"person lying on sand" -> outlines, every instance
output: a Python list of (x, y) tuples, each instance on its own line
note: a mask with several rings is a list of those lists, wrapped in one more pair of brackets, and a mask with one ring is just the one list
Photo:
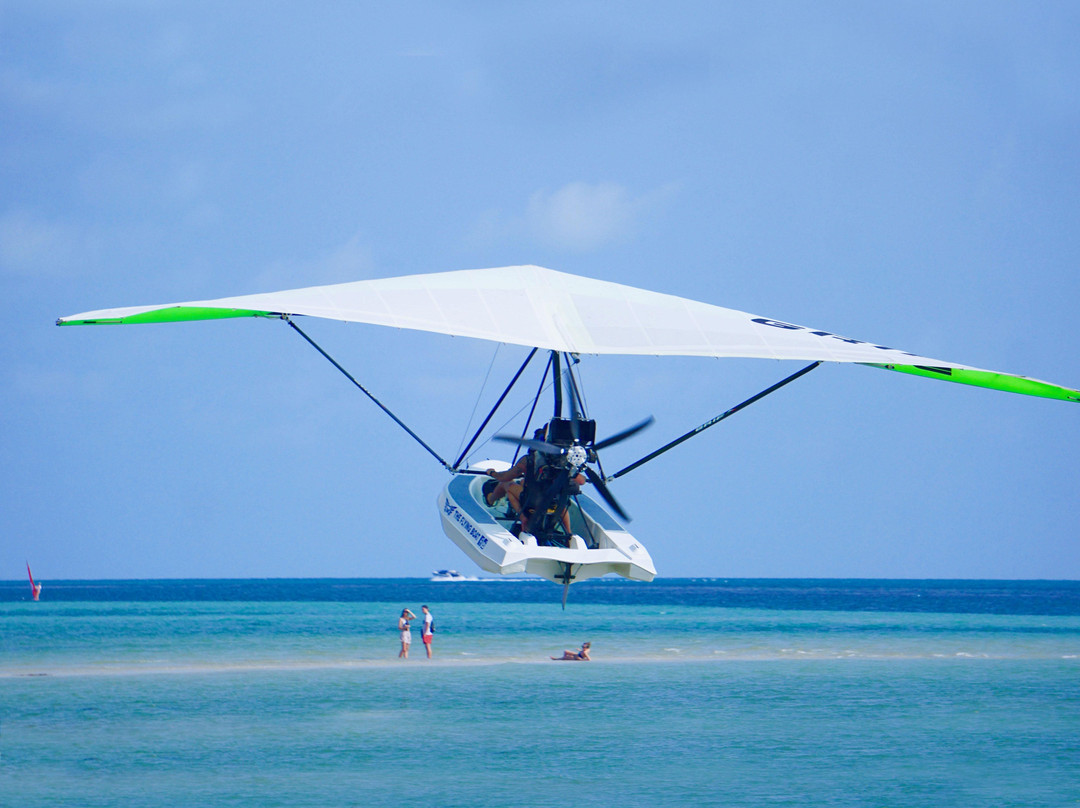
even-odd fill
[(569, 650), (564, 651), (563, 657), (549, 657), (553, 660), (560, 661), (590, 661), (589, 650), (592, 645), (588, 642), (584, 642), (580, 651), (576, 652)]

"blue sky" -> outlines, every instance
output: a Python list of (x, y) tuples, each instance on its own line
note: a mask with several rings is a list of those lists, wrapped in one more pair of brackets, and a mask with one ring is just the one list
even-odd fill
[[(3, 521), (0, 578), (20, 578), (27, 558), (40, 578), (410, 576), (471, 564), (442, 534), (433, 502), (446, 473), (282, 323), (256, 321), (58, 329), (55, 317), (98, 308), (208, 298), (375, 277), (527, 263), (676, 294), (959, 362), (1080, 387), (1080, 342), (1076, 327), (1080, 237), (1080, 8), (1071, 3), (349, 3), (5, 2), (0, 17), (0, 281), (9, 314), (0, 339)], [(612, 484), (663, 576), (1080, 578), (1076, 465), (1080, 415), (1077, 406), (831, 364)], [(303, 327), (445, 456), (455, 456), (475, 407), (493, 401), (524, 353), (481, 342), (308, 320)], [(798, 369), (795, 364), (744, 360), (586, 358), (581, 369), (591, 412), (606, 435), (653, 413), (657, 425), (608, 453), (615, 469)]]

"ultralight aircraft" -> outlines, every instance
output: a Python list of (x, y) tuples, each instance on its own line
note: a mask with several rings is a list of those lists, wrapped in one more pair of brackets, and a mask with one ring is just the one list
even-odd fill
[[(444, 532), (481, 568), (494, 574), (531, 573), (564, 585), (564, 598), (570, 583), (610, 573), (648, 582), (657, 574), (648, 550), (624, 527), (629, 518), (608, 487), (611, 482), (815, 369), (823, 362), (852, 363), (935, 379), (1066, 401), (1080, 401), (1080, 391), (1029, 378), (974, 368), (816, 329), (675, 296), (533, 266), (516, 266), (395, 277), (209, 300), (93, 311), (60, 318), (57, 325), (137, 324), (247, 317), (280, 318), (315, 348), (441, 464), (452, 475), (436, 500)], [(452, 463), (443, 458), (323, 349), (296, 322), (306, 316), (427, 331), (530, 348), (525, 361), (460, 456)], [(587, 416), (574, 367), (584, 356), (609, 354), (765, 358), (809, 363), (775, 384), (615, 472), (604, 472), (599, 452), (644, 430), (651, 418), (598, 440), (595, 420)], [(520, 465), (492, 459), (465, 465), (466, 457), (531, 361), (542, 351), (548, 359), (528, 417), (520, 434), (493, 436), (527, 451)], [(551, 418), (535, 416), (540, 397), (549, 388), (554, 396)], [(592, 485), (603, 504), (582, 491), (582, 485)], [(510, 477), (497, 493), (495, 477)]]

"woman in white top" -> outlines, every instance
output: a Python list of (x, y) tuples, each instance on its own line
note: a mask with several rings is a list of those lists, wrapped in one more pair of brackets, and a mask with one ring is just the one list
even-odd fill
[(398, 621), (398, 628), (400, 632), (401, 650), (399, 653), (399, 658), (408, 658), (411, 641), (410, 620), (415, 619), (416, 615), (407, 608), (404, 608)]

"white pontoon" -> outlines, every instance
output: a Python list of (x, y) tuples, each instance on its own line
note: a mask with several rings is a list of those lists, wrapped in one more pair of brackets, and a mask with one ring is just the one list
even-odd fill
[[(502, 575), (520, 573), (534, 574), (557, 583), (565, 583), (568, 571), (572, 582), (614, 573), (633, 580), (651, 581), (657, 573), (648, 551), (610, 514), (598, 503), (585, 494), (578, 494), (570, 499), (568, 510), (571, 535), (556, 543), (541, 544), (532, 533), (515, 531), (519, 519), (504, 496), (492, 506), (487, 505), (483, 490), (486, 477), (475, 473), (454, 475), (437, 498), (437, 504), (444, 531), (476, 564), (486, 571)], [(503, 472), (510, 467), (505, 461), (492, 460), (472, 465), (471, 471), (482, 472), (490, 468)]]

